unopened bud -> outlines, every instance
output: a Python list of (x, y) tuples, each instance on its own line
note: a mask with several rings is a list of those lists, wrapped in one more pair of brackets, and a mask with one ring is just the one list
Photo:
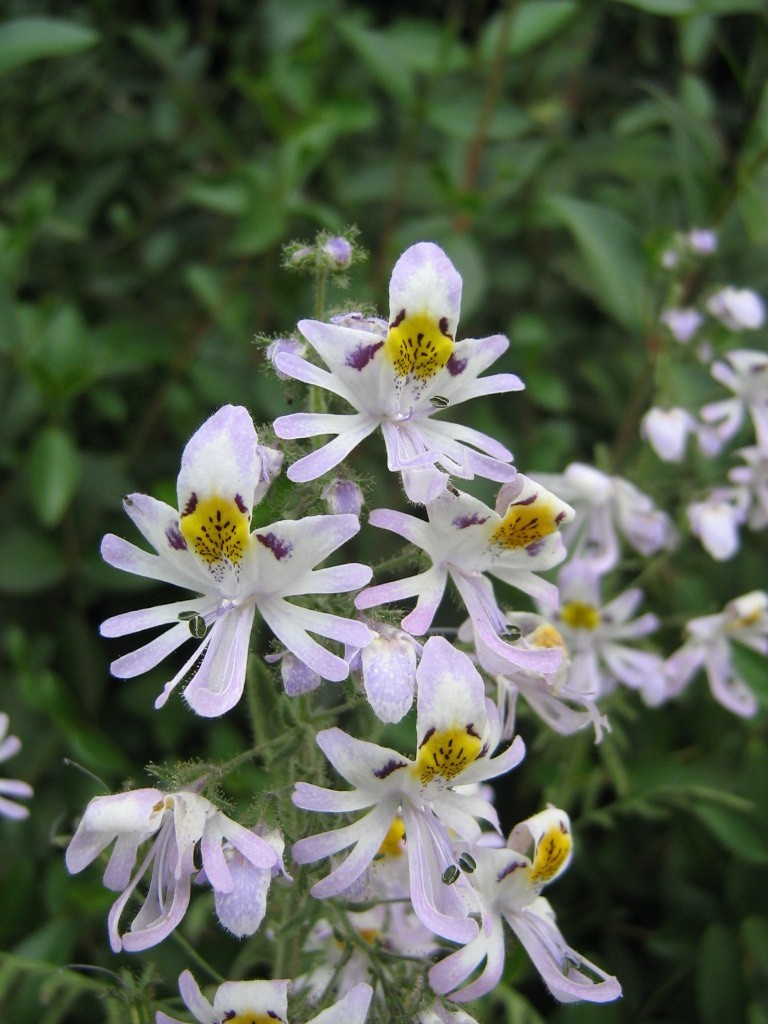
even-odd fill
[(335, 477), (325, 488), (322, 493), (331, 514), (352, 514), (359, 517), (364, 500), (362, 491), (358, 485), (353, 481)]
[(348, 268), (352, 262), (353, 249), (351, 244), (347, 239), (342, 236), (334, 236), (327, 239), (322, 247), (322, 251), (329, 259), (332, 269), (341, 270)]

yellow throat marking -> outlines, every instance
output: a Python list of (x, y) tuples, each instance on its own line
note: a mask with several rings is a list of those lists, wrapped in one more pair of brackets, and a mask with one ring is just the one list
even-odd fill
[(400, 816), (396, 816), (393, 820), (385, 837), (378, 851), (378, 855), (395, 857), (403, 854), (402, 842), (405, 837), (405, 828), (403, 820)]
[(559, 512), (554, 503), (537, 494), (530, 503), (511, 503), (500, 524), (491, 536), (491, 542), (509, 549), (524, 548), (559, 530), (559, 523), (557, 517)]
[(535, 850), (533, 862), (530, 869), (530, 881), (536, 885), (544, 885), (558, 875), (565, 865), (571, 852), (572, 846), (572, 838), (569, 832), (563, 830), (560, 825), (555, 825), (542, 836)]
[(560, 618), (569, 628), (576, 629), (596, 630), (600, 623), (600, 613), (596, 608), (586, 603), (578, 601), (567, 602), (560, 612)]
[(419, 749), (413, 771), (423, 784), (427, 784), (437, 777), (450, 781), (476, 760), (482, 749), (482, 740), (470, 726), (458, 727), (438, 732), (427, 733)]
[(423, 314), (415, 314), (398, 319), (390, 326), (385, 345), (385, 354), (393, 365), (398, 376), (405, 377), (411, 375), (419, 381), (424, 381), (434, 376), (448, 363), (454, 348), (453, 340), (434, 319)]
[(560, 649), (565, 654), (567, 654), (567, 646), (561, 634), (554, 626), (549, 623), (541, 623), (527, 638), (528, 642), (534, 647), (538, 649)]
[(275, 1017), (265, 1013), (246, 1011), (242, 1013), (229, 1016), (225, 1015), (222, 1019), (222, 1024), (279, 1024), (281, 1018)]
[(180, 521), (181, 533), (186, 541), (204, 561), (210, 565), (224, 561), (236, 565), (242, 560), (249, 538), (249, 516), (239, 508), (236, 502), (219, 496), (197, 501), (194, 507), (182, 513)]

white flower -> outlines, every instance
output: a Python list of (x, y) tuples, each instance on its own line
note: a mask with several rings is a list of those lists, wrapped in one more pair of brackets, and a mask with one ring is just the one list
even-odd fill
[(155, 706), (161, 707), (178, 684), (185, 679), (185, 700), (202, 716), (219, 716), (235, 705), (243, 692), (251, 628), (257, 610), (276, 636), (311, 672), (336, 682), (348, 676), (347, 662), (318, 644), (309, 633), (361, 647), (371, 638), (368, 629), (360, 622), (293, 604), (286, 598), (315, 593), (340, 593), (362, 587), (371, 577), (371, 569), (357, 563), (313, 569), (360, 529), (355, 515), (314, 516), (295, 521), (284, 520), (250, 532), (253, 503), (262, 493), (275, 466), (274, 451), (259, 446), (250, 416), (243, 407), (225, 406), (209, 418), (186, 445), (177, 484), (179, 511), (146, 495), (134, 494), (125, 499), (125, 510), (157, 554), (149, 553), (110, 533), (102, 540), (102, 556), (111, 565), (137, 575), (174, 584), (201, 596), (114, 616), (101, 625), (102, 636), (117, 637), (164, 625), (171, 627), (145, 645), (111, 663), (111, 672), (119, 678), (132, 678), (150, 670), (192, 637), (199, 640), (193, 653), (165, 687)]
[(728, 710), (743, 717), (750, 717), (757, 712), (758, 705), (755, 696), (733, 667), (730, 646), (732, 642), (740, 643), (764, 655), (768, 655), (768, 595), (763, 591), (753, 591), (727, 603), (721, 613), (695, 618), (686, 623), (685, 641), (680, 649), (668, 658), (665, 667), (668, 697), (674, 697), (685, 688), (699, 669), (704, 668), (713, 697)]
[(355, 413), (299, 413), (278, 417), (273, 427), (281, 438), (302, 438), (334, 433), (335, 438), (290, 466), (287, 476), (297, 482), (313, 480), (334, 468), (366, 437), (380, 427), (384, 436), (389, 470), (401, 472), (408, 498), (423, 504), (435, 498), (445, 487), (449, 475), (470, 479), (477, 475), (502, 482), (514, 478), (510, 452), (494, 439), (470, 427), (435, 419), (435, 415), (441, 410), (484, 395), (520, 390), (524, 385), (513, 373), (479, 377), (508, 347), (508, 339), (498, 335), (478, 340), (455, 341), (461, 301), (461, 278), (443, 251), (435, 244), (423, 242), (409, 248), (396, 263), (390, 283), (390, 322), (351, 316), (332, 324), (306, 320), (297, 325), (328, 368), (323, 369), (294, 354), (276, 354), (275, 363), (282, 373), (333, 393), (353, 407)]
[(709, 297), (706, 304), (709, 312), (726, 327), (737, 332), (760, 329), (765, 322), (766, 314), (763, 299), (755, 292), (747, 288), (738, 289), (732, 286), (727, 286)]
[(658, 456), (665, 462), (681, 463), (685, 457), (688, 437), (697, 431), (696, 421), (688, 411), (682, 408), (662, 409), (654, 406), (645, 413), (641, 425), (641, 436), (649, 442)]
[[(21, 780), (9, 779), (0, 779), (0, 815), (11, 819), (20, 820), (29, 816), (29, 809), (16, 803), (7, 797), (26, 799), (33, 797), (33, 789), (29, 784)], [(0, 763), (7, 761), (18, 753), (22, 745), (18, 737), (14, 735), (8, 735), (9, 719), (7, 713), (0, 713)]]
[(727, 488), (714, 488), (703, 501), (689, 504), (686, 510), (692, 533), (700, 540), (703, 546), (714, 560), (723, 561), (733, 558), (740, 546), (739, 527), (746, 521), (749, 505), (749, 496), (747, 490), (741, 487)]
[(675, 340), (682, 344), (688, 344), (704, 322), (704, 317), (694, 308), (683, 309), (671, 308), (662, 313), (660, 320), (669, 330)]
[(761, 351), (737, 349), (727, 353), (724, 361), (715, 361), (710, 368), (713, 378), (733, 392), (733, 397), (708, 404), (701, 409), (700, 415), (705, 422), (712, 424), (722, 445), (735, 436), (747, 414), (751, 417), (755, 431), (758, 445), (763, 451), (768, 451), (768, 355)]

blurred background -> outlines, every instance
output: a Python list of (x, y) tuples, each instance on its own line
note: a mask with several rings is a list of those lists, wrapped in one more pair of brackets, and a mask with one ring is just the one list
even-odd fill
[[(168, 595), (102, 564), (97, 549), (105, 531), (137, 539), (121, 508), (121, 495), (139, 490), (175, 503), (175, 481), (182, 445), (221, 403), (243, 404), (266, 427), (293, 399), (265, 360), (264, 339), (286, 336), (315, 308), (312, 282), (283, 270), (283, 244), (356, 225), (369, 258), (351, 268), (346, 291), (329, 281), (325, 311), (364, 304), (386, 315), (389, 269), (405, 246), (426, 238), (443, 245), (465, 280), (460, 338), (505, 332), (512, 343), (499, 368), (521, 375), (527, 391), (474, 404), (472, 423), (510, 445), (523, 472), (558, 471), (577, 458), (629, 476), (662, 503), (692, 486), (689, 468), (666, 468), (638, 439), (638, 420), (653, 395), (650, 370), (668, 285), (659, 257), (676, 231), (713, 227), (720, 246), (693, 287), (734, 283), (768, 295), (768, 22), (762, 0), (459, 0), (376, 3), (372, 0), (161, 0), (115, 4), (109, 0), (4, 0), (0, 33), (0, 704), (24, 746), (2, 774), (31, 781), (36, 793), (26, 822), (0, 821), (0, 1008), (8, 1024), (153, 1021), (152, 995), (171, 993), (188, 953), (172, 939), (145, 955), (115, 957), (107, 950), (105, 918), (112, 900), (96, 867), (70, 879), (61, 853), (86, 802), (106, 787), (151, 785), (143, 765), (172, 756), (224, 758), (248, 743), (247, 717), (238, 709), (215, 724), (195, 719), (179, 699), (154, 712), (163, 669), (131, 682), (110, 679), (108, 665), (120, 644), (99, 639), (98, 622)], [(570, 943), (621, 979), (625, 999), (609, 1006), (557, 1007), (522, 954), (510, 957), (503, 990), (474, 1011), (481, 1021), (658, 1024), (768, 1023), (768, 686), (763, 663), (746, 666), (764, 708), (756, 720), (738, 721), (712, 701), (701, 678), (677, 704), (650, 711), (633, 695), (617, 694), (608, 710), (615, 730), (599, 748), (587, 733), (562, 739), (523, 719), (530, 754), (503, 791), (502, 817), (508, 827), (552, 800), (572, 813), (578, 842), (573, 866), (550, 895)], [(696, 546), (643, 579), (668, 621), (667, 652), (677, 645), (682, 623), (766, 582), (766, 538), (755, 535), (735, 561), (717, 565)], [(239, 946), (210, 924), (208, 896), (198, 894), (181, 932), (227, 976)], [(355, 469), (371, 478), (371, 504), (402, 502), (373, 442), (354, 454)], [(260, 775), (255, 767), (233, 777), (229, 796), (246, 802)], [(275, 498), (256, 511), (270, 521)]]

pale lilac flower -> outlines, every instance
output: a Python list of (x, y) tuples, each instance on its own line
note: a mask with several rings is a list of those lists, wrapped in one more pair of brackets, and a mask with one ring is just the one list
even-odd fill
[(345, 514), (360, 515), (364, 501), (363, 493), (357, 482), (339, 477), (334, 477), (322, 492), (322, 498), (326, 501), (329, 512), (334, 515)]
[(332, 268), (336, 270), (342, 270), (348, 268), (352, 262), (353, 248), (350, 242), (342, 236), (332, 236), (327, 239), (322, 246), (322, 251), (328, 258)]
[(316, 570), (312, 568), (360, 530), (355, 516), (313, 516), (297, 521), (283, 521), (249, 532), (254, 496), (263, 490), (265, 465), (273, 462), (259, 447), (251, 419), (245, 408), (226, 406), (213, 415), (190, 440), (183, 453), (177, 487), (179, 510), (146, 495), (134, 494), (125, 499), (125, 510), (157, 554), (149, 553), (110, 533), (102, 542), (102, 556), (111, 565), (131, 573), (174, 584), (200, 596), (111, 617), (101, 625), (102, 636), (116, 637), (170, 624), (170, 628), (144, 646), (112, 662), (111, 672), (119, 678), (132, 678), (150, 670), (192, 637), (199, 639), (192, 654), (167, 685), (154, 706), (161, 707), (178, 684), (186, 679), (185, 700), (202, 716), (219, 716), (235, 705), (243, 692), (250, 635), (256, 610), (286, 648), (322, 678), (339, 681), (349, 673), (345, 660), (319, 645), (308, 633), (363, 646), (370, 637), (364, 624), (291, 603), (286, 598), (315, 593), (339, 593), (360, 588), (371, 578), (370, 568), (354, 563)]
[(731, 330), (738, 332), (758, 329), (764, 325), (766, 317), (765, 305), (760, 295), (748, 288), (738, 289), (732, 286), (727, 286), (710, 296), (706, 304), (710, 314)]
[(666, 661), (667, 698), (675, 697), (685, 688), (700, 668), (704, 668), (713, 697), (728, 710), (743, 717), (749, 717), (757, 713), (758, 705), (756, 697), (733, 666), (730, 646), (732, 642), (740, 643), (763, 655), (768, 655), (768, 595), (763, 591), (753, 591), (727, 603), (721, 613), (691, 619), (686, 625), (684, 644)]
[[(16, 820), (25, 819), (29, 814), (29, 809), (16, 803), (7, 797), (26, 799), (33, 797), (33, 789), (29, 784), (21, 780), (7, 779), (0, 779), (0, 816)], [(7, 761), (18, 753), (22, 745), (20, 739), (14, 735), (8, 735), (9, 717), (4, 711), (0, 716), (0, 763)]]
[(675, 340), (682, 344), (688, 344), (704, 322), (704, 317), (699, 311), (693, 308), (670, 308), (662, 313), (660, 320), (669, 330)]
[(755, 430), (758, 447), (768, 452), (768, 354), (753, 350), (736, 349), (725, 354), (725, 361), (715, 361), (710, 368), (713, 377), (721, 384), (733, 392), (733, 397), (708, 404), (701, 409), (700, 415), (705, 422), (713, 424), (722, 445), (733, 438), (740, 428), (746, 415), (750, 415)]
[(732, 482), (748, 494), (749, 502), (748, 524), (753, 531), (764, 530), (768, 524), (768, 451), (752, 446), (739, 449), (734, 454), (744, 460), (745, 465), (732, 468), (728, 475)]
[(694, 228), (687, 233), (686, 240), (689, 247), (693, 252), (699, 255), (711, 255), (717, 250), (718, 240), (717, 233), (710, 229), (704, 229)]
[(661, 264), (664, 269), (672, 270), (680, 263), (680, 257), (677, 251), (671, 248), (670, 248), (663, 251), (661, 257)]
[[(222, 849), (226, 839), (256, 868), (270, 871), (280, 858), (272, 845), (226, 816), (207, 799), (192, 791), (165, 794), (158, 789), (150, 788), (94, 798), (88, 805), (65, 854), (66, 865), (71, 874), (81, 871), (115, 840), (115, 846), (104, 874), (104, 885), (122, 893), (109, 912), (108, 929), (112, 951), (140, 951), (160, 943), (180, 923), (189, 904), (192, 878), (197, 872), (194, 855), (198, 842), (205, 876), (215, 892), (233, 892), (235, 882)], [(120, 918), (139, 882), (152, 867), (148, 896), (125, 933), (120, 931)], [(137, 869), (133, 871), (140, 844), (154, 836), (154, 842)]]
[(374, 639), (362, 649), (348, 652), (351, 671), (359, 671), (362, 675), (364, 689), (372, 710), (381, 721), (391, 723), (399, 722), (411, 708), (416, 688), (416, 664), (423, 647), (409, 633), (388, 625), (367, 620), (367, 624), (374, 634)]
[(724, 561), (733, 557), (740, 547), (739, 527), (746, 521), (749, 508), (749, 494), (743, 487), (722, 487), (713, 489), (702, 501), (690, 503), (686, 510), (692, 534), (698, 538), (709, 555), (715, 560)]
[(494, 676), (497, 686), (497, 705), (502, 724), (502, 740), (508, 740), (515, 734), (517, 697), (521, 696), (540, 718), (552, 729), (562, 735), (570, 735), (590, 725), (594, 727), (596, 742), (601, 742), (604, 731), (610, 731), (608, 719), (600, 713), (593, 699), (572, 683), (570, 655), (564, 637), (546, 617), (530, 613), (507, 613), (506, 620), (511, 628), (520, 634), (515, 646), (527, 650), (557, 649), (562, 653), (562, 660), (556, 671), (548, 674), (515, 666), (487, 647), (466, 622), (459, 632), (459, 640), (474, 642), (478, 662), (483, 669)]
[(472, 939), (478, 928), (469, 917), (471, 891), (462, 874), (452, 885), (443, 881), (443, 873), (457, 862), (451, 835), (472, 843), (480, 839), (479, 817), (499, 830), (497, 811), (483, 798), (457, 791), (455, 787), (495, 778), (519, 764), (525, 750), (519, 737), (502, 753), (490, 758), (499, 741), (500, 725), (494, 704), (485, 698), (483, 680), (468, 658), (439, 636), (429, 638), (417, 671), (417, 757), (412, 761), (396, 751), (353, 738), (337, 728), (320, 731), (316, 740), (328, 759), (354, 789), (339, 792), (298, 781), (293, 797), (294, 804), (306, 810), (343, 813), (366, 810), (365, 814), (350, 825), (299, 840), (293, 847), (293, 857), (301, 864), (325, 858), (353, 846), (353, 851), (310, 891), (318, 898), (335, 896), (350, 888), (371, 864), (397, 817), (402, 819), (405, 831), (413, 909), (423, 924), (436, 933), (462, 942)]
[(390, 284), (390, 325), (380, 321), (345, 318), (343, 324), (303, 320), (298, 327), (329, 369), (323, 369), (295, 355), (279, 354), (275, 361), (283, 373), (336, 394), (356, 410), (352, 413), (299, 413), (278, 417), (273, 427), (282, 438), (302, 438), (334, 433), (334, 439), (290, 466), (287, 476), (297, 482), (311, 481), (334, 468), (367, 436), (382, 427), (390, 471), (401, 472), (406, 493), (413, 502), (426, 503), (443, 491), (449, 475), (471, 480), (476, 475), (503, 482), (514, 478), (510, 452), (494, 439), (470, 427), (435, 419), (435, 413), (477, 397), (522, 389), (520, 378), (508, 373), (478, 378), (508, 347), (508, 339), (498, 335), (478, 340), (455, 341), (461, 298), (461, 278), (443, 251), (433, 243), (420, 243), (408, 249), (395, 264)]
[(294, 336), (287, 338), (278, 338), (273, 340), (268, 346), (266, 350), (266, 356), (272, 365), (278, 378), (284, 380), (290, 379), (289, 375), (281, 371), (277, 364), (277, 356), (282, 353), (287, 353), (301, 358), (305, 356), (308, 346)]
[[(265, 916), (270, 885), (278, 873), (290, 880), (283, 863), (284, 839), (277, 830), (268, 830), (254, 833), (274, 850), (277, 861), (270, 867), (257, 866), (240, 850), (230, 842), (225, 843), (222, 850), (226, 865), (232, 877), (233, 885), (231, 889), (214, 888), (214, 900), (217, 917), (224, 928), (239, 938), (252, 935), (257, 931)], [(195, 880), (199, 884), (211, 881), (203, 868)]]
[(402, 621), (402, 627), (419, 636), (429, 629), (443, 596), (448, 579), (453, 581), (483, 642), (512, 663), (546, 672), (555, 670), (560, 660), (559, 651), (525, 651), (503, 642), (498, 635), (507, 629), (488, 574), (538, 599), (555, 604), (558, 594), (553, 584), (541, 579), (537, 573), (557, 565), (566, 556), (559, 528), (572, 518), (573, 510), (538, 483), (520, 474), (512, 483), (500, 488), (495, 511), (471, 495), (449, 491), (427, 505), (428, 523), (398, 511), (381, 509), (371, 512), (370, 523), (396, 533), (428, 553), (433, 566), (418, 575), (365, 589), (354, 601), (360, 610), (417, 596), (417, 606)]
[(429, 1008), (421, 1012), (416, 1020), (416, 1024), (478, 1024), (476, 1019), (460, 1008), (451, 1010), (447, 1009), (441, 1001), (436, 1000)]
[(655, 507), (651, 498), (622, 477), (609, 475), (587, 464), (571, 463), (562, 474), (537, 473), (537, 478), (546, 486), (554, 490), (573, 506), (576, 517), (563, 529), (563, 540), (571, 557), (589, 561), (599, 572), (606, 572), (617, 564), (620, 554), (619, 533), (623, 536), (635, 550), (646, 556), (675, 545), (676, 535), (669, 516)]
[(630, 588), (603, 605), (601, 599), (601, 577), (590, 564), (576, 560), (568, 563), (561, 572), (558, 581), (561, 598), (560, 608), (550, 614), (563, 637), (570, 656), (569, 687), (596, 701), (612, 691), (618, 682), (639, 691), (644, 701), (652, 707), (664, 699), (663, 660), (658, 654), (629, 645), (657, 630), (660, 622), (654, 614), (647, 613), (634, 618), (644, 596), (641, 588)]
[(657, 407), (653, 407), (645, 413), (641, 423), (641, 436), (648, 441), (660, 459), (667, 462), (676, 463), (682, 462), (685, 456), (689, 435), (697, 433), (697, 423), (693, 416), (683, 408), (662, 409)]
[[(277, 1024), (288, 1024), (288, 980), (226, 982), (217, 987), (212, 1004), (203, 995), (191, 972), (185, 970), (179, 977), (179, 987), (183, 1003), (200, 1024), (256, 1024), (273, 1020)], [(371, 986), (362, 982), (349, 991), (342, 999), (302, 1024), (364, 1024), (373, 994)], [(156, 1015), (156, 1024), (183, 1024), (178, 1020), (159, 1010)]]
[[(506, 847), (499, 849), (477, 846), (471, 851), (477, 865), (471, 880), (481, 906), (481, 930), (473, 940), (435, 965), (430, 972), (430, 985), (439, 994), (450, 994), (451, 999), (462, 1002), (477, 998), (491, 991), (501, 979), (505, 958), (504, 920), (525, 949), (553, 996), (562, 1002), (610, 1002), (622, 995), (619, 982), (569, 947), (559, 930), (550, 903), (540, 895), (543, 888), (563, 872), (571, 860), (572, 846), (570, 822), (565, 812), (551, 807), (517, 825), (510, 835)], [(461, 986), (484, 961), (481, 973), (467, 985)]]

